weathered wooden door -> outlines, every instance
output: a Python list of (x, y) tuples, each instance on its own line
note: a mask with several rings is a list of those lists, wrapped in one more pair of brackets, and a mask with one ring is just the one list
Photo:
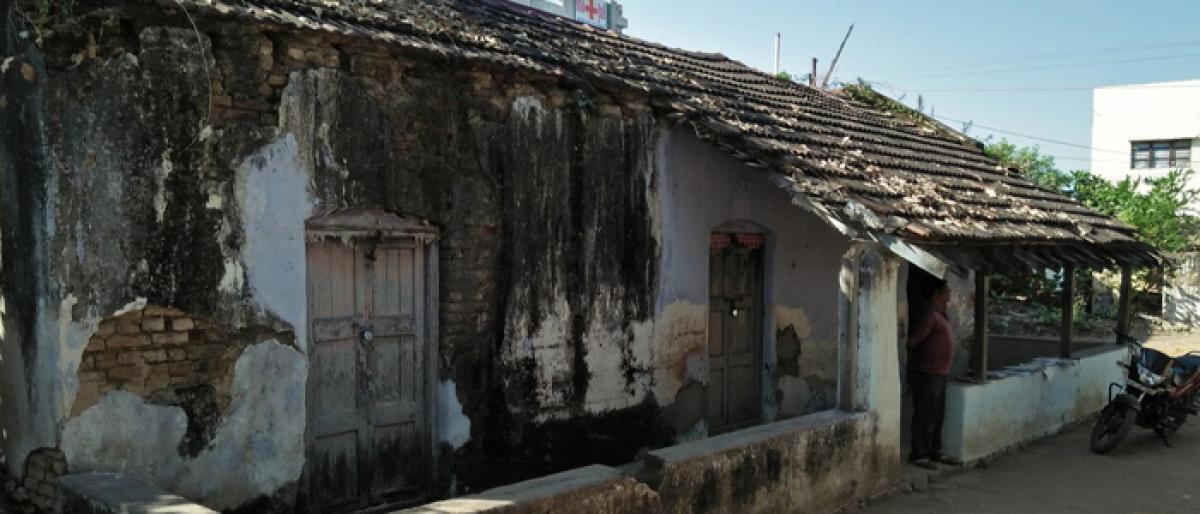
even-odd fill
[(310, 332), (310, 373), (308, 383), (308, 478), (310, 503), (317, 511), (344, 510), (417, 496), (423, 491), (428, 472), (427, 375), (425, 352), (423, 251), (412, 240), (328, 239), (308, 243), (308, 288)]
[(707, 417), (710, 435), (755, 425), (761, 421), (761, 382), (762, 263), (761, 236), (745, 237), (714, 235), (710, 256), (710, 284), (708, 342), (709, 373)]

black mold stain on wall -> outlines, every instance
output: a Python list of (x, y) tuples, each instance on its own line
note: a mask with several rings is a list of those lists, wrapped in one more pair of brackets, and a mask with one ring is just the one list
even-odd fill
[[(36, 368), (36, 321), (38, 317), (38, 299), (48, 285), (47, 261), (39, 257), (46, 244), (43, 234), (47, 178), (44, 167), (46, 160), (43, 124), (44, 67), (32, 41), (19, 39), (17, 27), (27, 27), (8, 0), (0, 0), (0, 19), (9, 30), (4, 30), (0, 55), (13, 57), (7, 72), (0, 76), (0, 97), (6, 106), (0, 110), (0, 243), (0, 273), (3, 277), (3, 295), (6, 306), (4, 344), (9, 347), (15, 340), (21, 349), (26, 383), (33, 383), (30, 379)], [(31, 386), (24, 391), (29, 410), (35, 410), (36, 389)], [(28, 69), (34, 73), (32, 81), (24, 76)]]
[[(357, 76), (350, 66), (323, 70), (312, 97), (314, 126), (328, 126), (315, 147), (313, 191), (318, 210), (353, 205), (375, 205), (429, 219), (441, 228), (441, 376), (455, 381), (473, 432), (469, 444), (451, 454), (450, 470), (471, 490), (596, 462), (619, 464), (631, 460), (639, 449), (669, 444), (674, 435), (652, 397), (635, 407), (598, 414), (583, 408), (593, 377), (587, 365), (587, 334), (594, 329), (611, 334), (625, 364), (621, 377), (630, 389), (647, 373), (631, 357), (632, 326), (652, 316), (659, 249), (653, 235), (652, 154), (658, 127), (651, 113), (617, 115), (549, 101), (543, 92), (564, 87), (550, 78), (536, 85), (497, 69), (494, 88), (477, 89), (464, 76), (469, 64), (415, 61), (390, 82)], [(53, 84), (46, 110), (56, 162), (43, 165), (36, 133), (6, 129), (29, 124), (37, 109), (6, 109), (4, 132), (5, 168), (4, 201), (4, 256), (27, 252), (43, 224), (36, 217), (46, 199), (26, 191), (42, 191), (44, 169), (59, 172), (59, 229), (48, 255), (66, 254), (61, 280), (80, 300), (76, 309), (114, 310), (133, 297), (198, 313), (226, 313), (246, 308), (247, 292), (224, 297), (218, 286), (225, 269), (222, 248), (236, 250), (243, 236), (233, 201), (214, 209), (205, 204), (212, 193), (231, 200), (239, 163), (280, 134), (266, 119), (215, 122), (212, 117), (209, 81), (220, 80), (231, 99), (254, 98), (258, 86), (257, 37), (240, 27), (201, 23), (202, 40), (182, 19), (159, 20), (121, 19), (99, 43), (106, 61), (70, 62), (88, 34), (64, 34), (45, 48)], [(546, 363), (527, 357), (504, 363), (500, 357), (522, 338), (534, 335), (557, 306), (566, 303), (568, 363)], [(4, 261), (6, 288), (31, 302), (12, 311), (28, 317), (24, 330), (32, 334), (40, 264), (33, 259)], [(536, 366), (564, 366), (566, 405), (541, 405)], [(518, 96), (540, 97), (548, 107), (528, 113), (510, 108)], [(6, 87), (5, 92), (36, 97), (32, 86)], [(568, 417), (557, 421), (538, 421), (550, 409)], [(192, 441), (206, 440), (201, 429)]]
[[(472, 490), (596, 462), (620, 463), (631, 460), (640, 447), (668, 445), (673, 434), (661, 424), (657, 406), (650, 402), (621, 411), (592, 416), (582, 409), (589, 383), (584, 336), (595, 325), (623, 334), (617, 350), (625, 352), (632, 340), (632, 324), (651, 316), (658, 248), (652, 234), (646, 156), (657, 130), (652, 119), (602, 118), (573, 108), (500, 111), (490, 99), (496, 92), (472, 92), (467, 82), (444, 70), (417, 66), (399, 84), (377, 84), (343, 73), (320, 73), (314, 124), (328, 126), (327, 154), (318, 155), (315, 182), (319, 209), (358, 204), (381, 204), (390, 209), (429, 219), (441, 228), (441, 352), (472, 427), (473, 437), (465, 447), (451, 454), (460, 485)], [(505, 364), (498, 357), (521, 338), (533, 335), (560, 301), (566, 302), (570, 362), (566, 362), (570, 420), (539, 423), (535, 420), (546, 408), (536, 396), (538, 366), (546, 365), (529, 356)], [(614, 294), (611, 308), (595, 304), (603, 294)], [(630, 369), (626, 381), (646, 370)]]

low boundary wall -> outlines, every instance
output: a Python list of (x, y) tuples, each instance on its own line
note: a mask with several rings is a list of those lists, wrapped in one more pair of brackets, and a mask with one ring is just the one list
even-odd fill
[(1082, 351), (1065, 366), (1051, 366), (1023, 375), (994, 379), (982, 384), (951, 382), (948, 387), (943, 453), (948, 457), (967, 463), (980, 460), (1026, 442), (1056, 433), (1069, 424), (1098, 412), (1106, 404), (1108, 384), (1122, 379), (1122, 371), (1115, 363), (1123, 358), (1127, 349), (1114, 344)]
[(831, 512), (854, 502), (891, 491), (899, 476), (899, 449), (896, 441), (884, 440), (878, 425), (878, 418), (875, 414), (828, 411), (742, 430), (652, 451), (643, 458), (640, 469), (627, 476), (616, 468), (594, 465), (498, 488), (474, 495), (442, 501), (402, 511), (407, 514), (518, 513), (572, 512), (577, 513), (736, 513)]

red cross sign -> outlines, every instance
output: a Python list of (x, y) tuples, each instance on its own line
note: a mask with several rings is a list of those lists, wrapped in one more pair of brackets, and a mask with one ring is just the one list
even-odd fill
[(607, 6), (604, 0), (576, 0), (576, 20), (584, 22), (602, 28), (607, 28)]

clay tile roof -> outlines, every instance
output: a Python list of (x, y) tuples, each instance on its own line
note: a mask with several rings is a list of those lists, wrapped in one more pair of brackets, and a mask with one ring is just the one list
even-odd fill
[[(876, 109), (850, 95), (829, 92), (778, 79), (721, 55), (676, 49), (603, 30), (497, 0), (185, 0), (183, 4), (201, 14), (250, 17), (265, 22), (368, 38), (455, 58), (491, 62), (558, 76), (577, 87), (639, 92), (648, 96), (659, 112), (694, 129), (698, 135), (752, 166), (775, 171), (777, 183), (791, 192), (800, 203), (851, 235), (900, 239), (973, 267), (1016, 260), (990, 250), (1021, 251), (1021, 259), (1048, 264), (1069, 262), (1082, 265), (1149, 264), (1160, 259), (1150, 247), (1136, 241), (1134, 229), (1062, 195), (1039, 187), (984, 154), (975, 141), (943, 126)], [(179, 9), (175, 0), (155, 0), (166, 9)]]

